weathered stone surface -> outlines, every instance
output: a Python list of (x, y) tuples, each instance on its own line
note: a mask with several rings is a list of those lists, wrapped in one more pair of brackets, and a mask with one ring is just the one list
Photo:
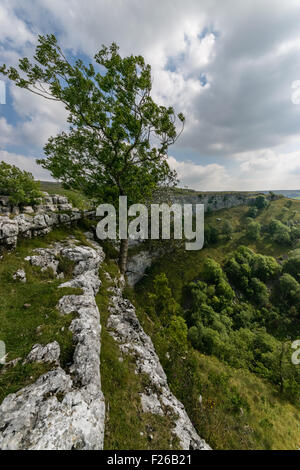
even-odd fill
[(67, 211), (72, 210), (72, 204), (66, 203), (62, 204), (58, 204), (58, 206), (59, 210), (63, 211)]
[(5, 216), (1, 216), (3, 217), (0, 217), (0, 239), (9, 238), (10, 238), (14, 237), (18, 235), (18, 225), (16, 221), (15, 220)]
[(60, 367), (40, 377), (35, 384), (25, 387), (21, 392), (7, 396), (0, 408), (0, 429), (4, 429), (0, 434), (0, 449), (5, 450), (25, 449), (30, 450), (69, 450), (73, 449), (96, 450), (103, 448), (103, 402), (101, 396), (96, 394), (92, 395), (86, 388), (76, 389), (70, 377)]
[(33, 218), (25, 214), (20, 214), (14, 218), (14, 221), (17, 222), (18, 228), (18, 235), (20, 234), (24, 235), (23, 234), (29, 231), (33, 228)]
[[(0, 449), (64, 450), (76, 449), (99, 450), (103, 448), (105, 412), (104, 398), (101, 390), (100, 371), (100, 314), (95, 301), (95, 296), (100, 284), (97, 276), (99, 267), (104, 258), (103, 250), (95, 243), (95, 248), (76, 246), (56, 245), (46, 250), (39, 249), (38, 254), (28, 258), (30, 261), (44, 268), (46, 260), (52, 262), (54, 253), (61, 253), (68, 248), (67, 255), (80, 266), (79, 273), (73, 280), (79, 279), (84, 292), (84, 295), (69, 295), (61, 298), (58, 307), (62, 314), (75, 313), (75, 317), (70, 326), (75, 346), (75, 350), (70, 368), (70, 375), (59, 367), (40, 377), (35, 383), (24, 388), (18, 392), (7, 396), (0, 406)], [(54, 342), (45, 346), (35, 345), (24, 362), (59, 362), (59, 343)]]
[(16, 280), (18, 280), (24, 283), (26, 282), (26, 274), (24, 270), (23, 269), (19, 269), (19, 271), (18, 269), (14, 275), (13, 274), (13, 279)]
[(150, 413), (164, 416), (164, 412), (162, 408), (161, 402), (160, 402), (156, 393), (152, 393), (151, 395), (147, 395), (143, 393), (141, 395), (141, 400), (142, 408), (144, 413)]
[(110, 309), (111, 314), (108, 320), (108, 327), (112, 336), (119, 344), (120, 348), (123, 353), (132, 355), (136, 362), (136, 372), (148, 375), (150, 384), (146, 391), (141, 396), (142, 409), (146, 412), (150, 412), (161, 415), (167, 413), (167, 410), (172, 410), (175, 417), (175, 425), (172, 431), (179, 439), (182, 449), (188, 450), (192, 449), (209, 450), (210, 448), (206, 442), (198, 436), (182, 404), (170, 391), (165, 373), (161, 365), (150, 337), (146, 335), (137, 318), (134, 307), (127, 299), (123, 299), (121, 289), (117, 287), (111, 288), (112, 294)]
[[(67, 198), (62, 196), (55, 195), (53, 196), (45, 196), (44, 200), (41, 200), (41, 204), (34, 207), (26, 206), (23, 210), (23, 214), (18, 214), (19, 210), (14, 210), (9, 204), (9, 198), (4, 196), (0, 197), (0, 248), (15, 249), (19, 237), (28, 238), (45, 235), (49, 233), (54, 227), (60, 224), (64, 224), (68, 225), (79, 220), (84, 217), (88, 218), (96, 216), (94, 210), (81, 212), (77, 209), (72, 207)], [(7, 216), (12, 214), (16, 216), (13, 219)], [(69, 210), (68, 214), (59, 211)]]
[(26, 214), (33, 214), (34, 212), (34, 210), (32, 206), (26, 206), (23, 208), (23, 212)]
[(60, 347), (57, 341), (53, 341), (55, 342), (50, 343), (45, 346), (39, 344), (35, 344), (30, 352), (25, 359), (24, 364), (33, 362), (42, 363), (53, 363), (59, 366), (60, 351)]
[(34, 252), (38, 254), (29, 256), (24, 259), (30, 262), (33, 266), (37, 266), (41, 268), (41, 271), (45, 271), (49, 268), (53, 270), (53, 273), (57, 275), (57, 271), (59, 264), (59, 260), (55, 257), (60, 253), (60, 249), (59, 245), (54, 247), (45, 249), (35, 249)]

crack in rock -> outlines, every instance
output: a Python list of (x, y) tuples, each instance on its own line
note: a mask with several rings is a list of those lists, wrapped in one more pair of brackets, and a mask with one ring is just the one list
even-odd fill
[(209, 446), (204, 440), (199, 437), (188, 416), (182, 403), (173, 395), (168, 385), (166, 375), (161, 365), (153, 344), (151, 339), (144, 331), (136, 315), (134, 307), (129, 300), (122, 298), (122, 289), (118, 287), (110, 287), (112, 295), (109, 309), (111, 314), (107, 324), (111, 335), (119, 344), (121, 351), (134, 357), (136, 364), (136, 372), (148, 375), (150, 381), (150, 385), (141, 396), (141, 403), (144, 412), (148, 412), (160, 415), (164, 415), (166, 409), (171, 410), (175, 417), (175, 426), (172, 431), (178, 438), (181, 446), (183, 450), (210, 450)]

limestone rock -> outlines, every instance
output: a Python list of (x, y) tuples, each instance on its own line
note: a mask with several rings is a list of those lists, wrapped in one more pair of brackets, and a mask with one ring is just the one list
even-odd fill
[(15, 220), (5, 216), (1, 216), (3, 217), (0, 217), (0, 239), (4, 239), (7, 238), (11, 239), (17, 236), (19, 231), (17, 222)]
[(34, 212), (34, 210), (32, 206), (26, 206), (23, 208), (23, 212), (26, 214), (33, 214)]
[(30, 256), (29, 256), (25, 258), (26, 261), (30, 261), (30, 262), (33, 266), (37, 266), (41, 268), (41, 271), (45, 271), (50, 268), (51, 269), (52, 269), (54, 274), (57, 274), (57, 270), (59, 265), (59, 260), (55, 257), (57, 256), (59, 252), (59, 248), (54, 248), (40, 249), (39, 248), (34, 250), (34, 252), (38, 254)]
[(147, 268), (151, 266), (153, 259), (153, 257), (150, 252), (146, 251), (142, 251), (137, 254), (131, 257), (128, 261), (126, 274), (128, 283), (130, 286), (134, 286), (138, 281), (142, 279)]
[[(85, 293), (84, 295), (69, 295), (61, 298), (58, 307), (62, 314), (73, 312), (77, 315), (70, 325), (75, 345), (75, 350), (69, 374), (59, 367), (41, 376), (35, 383), (7, 396), (0, 406), (0, 449), (54, 450), (69, 450), (73, 449), (98, 450), (103, 449), (105, 413), (105, 404), (100, 382), (100, 314), (95, 299), (95, 295), (99, 287), (98, 272), (99, 267), (104, 258), (103, 250), (95, 244), (95, 249), (91, 248), (86, 251), (85, 247), (69, 246), (68, 256), (80, 265), (79, 274), (74, 280), (79, 278)], [(45, 346), (35, 345), (24, 362), (59, 362), (59, 345), (55, 341)], [(45, 268), (48, 261), (52, 262), (56, 252), (60, 254), (67, 247), (57, 244), (50, 249), (39, 249), (37, 255), (29, 257), (30, 261)]]
[(162, 415), (163, 417), (164, 413), (161, 404), (156, 393), (153, 393), (149, 395), (143, 394), (141, 394), (141, 400), (142, 408), (144, 413), (150, 413), (160, 415)]
[(167, 378), (156, 353), (152, 342), (150, 338), (144, 331), (140, 324), (136, 315), (134, 306), (126, 299), (123, 299), (121, 288), (111, 288), (112, 294), (110, 309), (111, 314), (107, 324), (113, 338), (117, 341), (122, 352), (133, 356), (136, 362), (136, 372), (148, 375), (150, 384), (146, 391), (141, 396), (142, 409), (146, 412), (151, 412), (155, 414), (162, 414), (167, 413), (167, 410), (171, 410), (175, 417), (175, 425), (172, 431), (178, 438), (183, 450), (209, 450), (210, 448), (206, 442), (198, 436), (188, 416), (182, 403), (174, 396), (170, 390), (167, 382)]
[(23, 269), (19, 269), (19, 271), (18, 269), (14, 275), (13, 274), (13, 279), (16, 280), (18, 280), (24, 283), (26, 282), (26, 274), (24, 270)]

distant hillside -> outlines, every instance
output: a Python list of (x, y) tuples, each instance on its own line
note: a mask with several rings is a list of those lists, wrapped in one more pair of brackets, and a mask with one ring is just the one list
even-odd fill
[(300, 199), (300, 190), (274, 190), (276, 191), (271, 191), (276, 194), (281, 194), (288, 198), (296, 199)]
[[(227, 209), (205, 214), (205, 247), (198, 251), (187, 251), (179, 246), (153, 262), (143, 278), (128, 295), (135, 298), (140, 319), (146, 332), (151, 336), (167, 376), (171, 388), (182, 401), (199, 434), (215, 449), (299, 449), (300, 389), (300, 369), (291, 363), (291, 341), (300, 338), (300, 284), (299, 265), (300, 243), (300, 201), (281, 198), (271, 201), (264, 209), (254, 210), (252, 206), (242, 205)], [(174, 310), (178, 316), (174, 318)]]

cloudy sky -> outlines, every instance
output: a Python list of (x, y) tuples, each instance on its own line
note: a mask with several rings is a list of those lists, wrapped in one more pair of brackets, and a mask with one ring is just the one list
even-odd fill
[[(176, 145), (169, 149), (169, 163), (177, 171), (183, 185), (202, 190), (245, 190), (300, 189), (300, 103), (300, 18), (300, 0), (145, 0), (41, 0), (0, 0), (0, 63), (15, 65), (20, 57), (32, 57), (39, 34), (55, 33), (67, 54), (90, 60), (103, 44), (117, 42), (123, 55), (142, 54), (152, 66), (153, 78), (153, 96), (159, 103), (173, 106), (186, 115), (186, 129)], [(6, 83), (6, 104), (0, 104), (0, 159), (30, 170), (39, 179), (52, 179), (49, 174), (35, 164), (35, 159), (43, 156), (43, 146), (48, 138), (66, 127), (66, 112), (59, 103), (52, 103)]]

